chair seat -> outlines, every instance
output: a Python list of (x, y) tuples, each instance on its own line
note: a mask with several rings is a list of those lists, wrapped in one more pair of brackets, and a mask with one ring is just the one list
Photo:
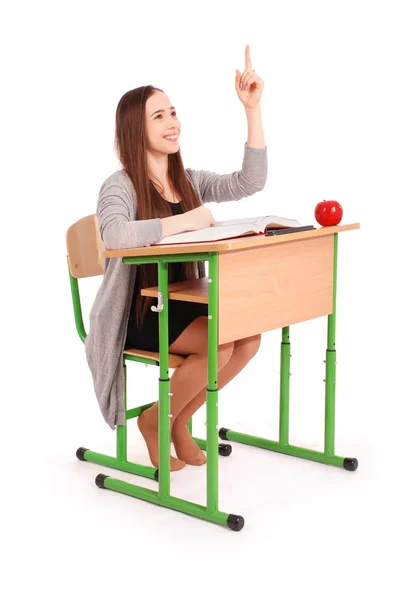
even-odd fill
[[(160, 362), (160, 353), (138, 349), (133, 348), (124, 350), (124, 355), (136, 356), (142, 358), (148, 358)], [(182, 364), (187, 356), (169, 353), (168, 358), (168, 364), (169, 368), (176, 368)]]

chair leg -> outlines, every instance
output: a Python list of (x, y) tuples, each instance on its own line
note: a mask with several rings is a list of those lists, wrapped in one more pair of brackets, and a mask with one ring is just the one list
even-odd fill
[[(141, 476), (158, 481), (158, 469), (154, 467), (150, 467), (131, 462), (127, 460), (127, 425), (118, 425), (116, 436), (116, 457), (111, 456), (98, 453), (82, 447), (77, 450), (76, 455), (79, 460), (91, 462), (116, 469), (133, 474)], [(125, 360), (123, 357), (124, 381), (124, 406), (126, 411), (127, 403), (126, 393), (127, 391), (127, 381)]]

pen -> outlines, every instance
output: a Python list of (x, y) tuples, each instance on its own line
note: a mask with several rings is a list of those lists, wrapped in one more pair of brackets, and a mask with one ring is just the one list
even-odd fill
[(312, 225), (305, 225), (307, 226), (293, 227), (285, 228), (270, 230), (267, 231), (265, 235), (267, 236), (283, 234), (296, 232), (308, 230), (316, 229), (316, 227)]

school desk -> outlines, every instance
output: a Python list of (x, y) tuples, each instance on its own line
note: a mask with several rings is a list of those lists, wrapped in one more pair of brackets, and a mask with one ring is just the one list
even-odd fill
[[(119, 258), (126, 264), (158, 264), (158, 286), (141, 290), (142, 295), (158, 298), (159, 326), (159, 452), (158, 491), (131, 484), (104, 474), (97, 475), (97, 486), (116, 491), (222, 525), (238, 531), (244, 526), (244, 517), (219, 510), (218, 473), (219, 438), (242, 443), (354, 471), (358, 465), (357, 459), (335, 455), (335, 406), (336, 360), (335, 333), (336, 317), (337, 253), (338, 233), (359, 228), (359, 223), (354, 223), (274, 236), (256, 235), (213, 242), (160, 245), (129, 249), (104, 251), (101, 256)], [(206, 401), (206, 444), (194, 437), (207, 452), (206, 471), (207, 499), (205, 507), (170, 495), (170, 383), (168, 361), (168, 301), (174, 299), (208, 304), (208, 371)], [(217, 367), (218, 345), (272, 330), (282, 328), (280, 371), (280, 415), (278, 440), (269, 440), (218, 426), (218, 372)], [(289, 441), (290, 362), (290, 325), (328, 315), (325, 377), (325, 421), (324, 452), (293, 446)], [(168, 262), (207, 261), (209, 268), (207, 277), (168, 285)], [(185, 469), (178, 472), (180, 477), (185, 477)]]

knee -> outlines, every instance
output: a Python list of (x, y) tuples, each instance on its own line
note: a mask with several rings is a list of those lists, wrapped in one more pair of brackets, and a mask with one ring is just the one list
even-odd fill
[(259, 349), (261, 344), (261, 334), (257, 334), (257, 335), (251, 337), (250, 340), (250, 346), (252, 354), (253, 355), (255, 355)]
[(218, 346), (218, 368), (219, 370), (223, 368), (229, 361), (230, 360), (234, 350), (234, 342), (229, 342)]
[(240, 351), (241, 353), (246, 354), (247, 357), (252, 358), (258, 351), (260, 347), (261, 343), (261, 333), (256, 335), (252, 336), (235, 341), (235, 351), (238, 352)]

